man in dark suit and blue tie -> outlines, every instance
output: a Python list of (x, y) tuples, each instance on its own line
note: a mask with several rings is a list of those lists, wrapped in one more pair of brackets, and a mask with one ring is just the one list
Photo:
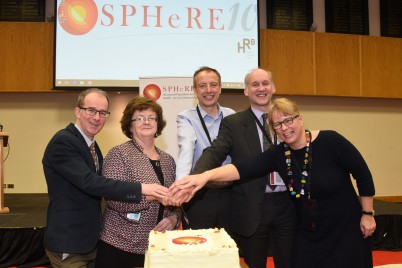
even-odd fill
[[(284, 185), (270, 185), (269, 177), (280, 176), (276, 174), (269, 174), (268, 176), (246, 180), (236, 181), (232, 187), (232, 194), (229, 221), (231, 231), (246, 262), (250, 268), (266, 268), (268, 245), (272, 248), (275, 268), (289, 268), (290, 264), (295, 220), (295, 210)], [(267, 111), (275, 89), (271, 73), (262, 69), (255, 69), (246, 75), (244, 93), (249, 99), (251, 107), (241, 112), (225, 117), (222, 121), (222, 125), (218, 135), (210, 147), (206, 148), (194, 167), (193, 174), (200, 173), (218, 167), (227, 156), (231, 156), (233, 162), (261, 153), (264, 149), (264, 138), (271, 144), (276, 141), (271, 139), (272, 135), (264, 127), (263, 116)]]
[[(92, 267), (96, 254), (96, 246), (99, 238), (101, 219), (101, 204), (102, 196), (113, 199), (131, 202), (138, 202), (143, 198), (150, 197), (163, 199), (167, 192), (166, 188), (157, 184), (145, 184), (124, 182), (106, 178), (101, 175), (103, 157), (99, 147), (95, 141), (95, 135), (101, 131), (109, 114), (109, 99), (106, 92), (95, 88), (82, 91), (78, 98), (78, 104), (75, 109), (76, 123), (71, 123), (64, 129), (57, 132), (50, 141), (46, 148), (42, 162), (48, 188), (49, 202), (47, 217), (47, 226), (44, 239), (44, 245), (48, 256), (53, 267)], [(90, 149), (93, 145), (96, 155), (92, 156)]]

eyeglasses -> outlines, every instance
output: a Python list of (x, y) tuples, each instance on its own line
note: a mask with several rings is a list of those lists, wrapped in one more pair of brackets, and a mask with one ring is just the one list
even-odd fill
[(213, 82), (209, 84), (204, 83), (206, 84), (200, 84), (196, 87), (201, 90), (205, 90), (209, 87), (208, 86), (212, 89), (215, 89), (219, 87), (219, 83)]
[(94, 116), (98, 113), (99, 113), (99, 116), (105, 118), (109, 117), (110, 113), (111, 112), (101, 110), (97, 110), (93, 108), (89, 108), (79, 107), (78, 108), (83, 110), (85, 111), (87, 115)]
[(294, 119), (298, 118), (301, 115), (299, 114), (300, 115), (295, 115), (291, 117), (287, 118), (280, 122), (277, 122), (273, 124), (273, 128), (276, 130), (282, 128), (282, 124), (286, 125), (284, 126), (289, 126), (293, 124)]
[(137, 121), (141, 123), (145, 123), (146, 121), (151, 122), (158, 122), (158, 118), (157, 117), (153, 117), (151, 116), (147, 118), (143, 116), (138, 116), (138, 117), (132, 120), (132, 122)]

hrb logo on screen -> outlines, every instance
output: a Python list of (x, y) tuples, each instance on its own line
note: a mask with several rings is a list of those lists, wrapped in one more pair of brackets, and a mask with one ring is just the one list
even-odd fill
[(251, 50), (252, 48), (252, 46), (256, 45), (256, 43), (255, 39), (243, 38), (242, 42), (238, 42), (238, 53), (246, 53), (247, 50)]
[(98, 13), (99, 15), (99, 26), (106, 27), (119, 26), (119, 27), (168, 28), (182, 28), (200, 30), (233, 31), (238, 26), (242, 31), (247, 32), (257, 27), (257, 6), (252, 4), (242, 8), (241, 3), (234, 3), (226, 10), (219, 8), (206, 8), (202, 9), (195, 7), (183, 7), (182, 14), (168, 13), (167, 8), (163, 6), (150, 6), (146, 5), (136, 6), (129, 3), (134, 1), (127, 1), (128, 3), (119, 5), (112, 3), (103, 4), (99, 10), (95, 2), (90, 0), (65, 0), (60, 3), (57, 14), (59, 23), (66, 32), (75, 35), (82, 35), (91, 31), (98, 21)]

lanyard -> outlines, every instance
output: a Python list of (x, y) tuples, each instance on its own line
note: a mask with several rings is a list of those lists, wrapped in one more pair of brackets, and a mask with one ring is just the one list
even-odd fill
[[(272, 140), (266, 130), (263, 126), (260, 121), (256, 116), (253, 111), (252, 113), (254, 118), (261, 131), (267, 140), (269, 144), (272, 144)], [(274, 135), (274, 143), (276, 146), (277, 142), (277, 137), (278, 136)]]
[(212, 143), (208, 130), (202, 117), (199, 109), (198, 104), (197, 107), (196, 107), (199, 118), (203, 127), (205, 133), (211, 145), (212, 145)]

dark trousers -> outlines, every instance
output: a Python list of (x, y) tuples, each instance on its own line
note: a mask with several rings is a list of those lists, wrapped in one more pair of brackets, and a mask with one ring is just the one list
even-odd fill
[(231, 188), (213, 189), (205, 189), (195, 195), (189, 203), (183, 204), (184, 210), (189, 221), (189, 226), (183, 220), (183, 229), (194, 229), (219, 228), (225, 228), (228, 232), (229, 204), (230, 206)]
[(145, 256), (144, 254), (136, 254), (124, 251), (113, 246), (108, 244), (101, 240), (99, 240), (98, 245), (97, 255), (96, 259), (95, 268), (107, 268), (114, 267), (125, 268), (142, 267), (144, 266)]
[(291, 253), (293, 245), (293, 241), (295, 226), (295, 221), (296, 215), (295, 208), (287, 192), (281, 193), (266, 193), (262, 206), (262, 213), (260, 223), (255, 233), (251, 237), (246, 237), (239, 234), (234, 234), (234, 238), (237, 243), (241, 253), (244, 258), (247, 265), (251, 268), (266, 268), (267, 259), (268, 245), (272, 248), (272, 252), (275, 266), (275, 268), (287, 268), (291, 267)]

